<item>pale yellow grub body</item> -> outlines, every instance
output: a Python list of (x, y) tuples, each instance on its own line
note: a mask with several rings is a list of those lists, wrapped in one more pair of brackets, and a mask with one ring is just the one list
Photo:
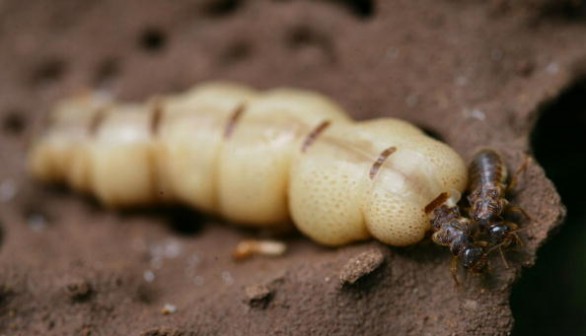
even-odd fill
[(373, 237), (387, 244), (401, 246), (419, 242), (429, 228), (429, 220), (423, 208), (441, 193), (456, 195), (464, 190), (467, 176), (465, 164), (458, 154), (448, 146), (429, 137), (407, 122), (389, 118), (360, 122), (353, 122), (339, 106), (322, 95), (302, 90), (282, 89), (260, 92), (236, 84), (213, 83), (199, 86), (183, 94), (157, 98), (143, 104), (117, 104), (90, 94), (66, 100), (56, 106), (51, 125), (31, 150), (28, 164), (33, 176), (45, 182), (65, 182), (78, 191), (92, 193), (104, 204), (117, 208), (157, 203), (180, 202), (204, 211), (220, 215), (235, 223), (253, 227), (278, 228), (294, 223), (299, 230), (319, 243), (335, 246)]

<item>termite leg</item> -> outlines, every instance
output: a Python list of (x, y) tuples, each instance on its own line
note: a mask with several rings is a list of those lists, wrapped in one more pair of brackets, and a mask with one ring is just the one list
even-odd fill
[(517, 246), (524, 246), (523, 242), (517, 233), (523, 229), (519, 229), (515, 223), (510, 222), (506, 222), (503, 224), (511, 229), (511, 230), (502, 242), (492, 247), (487, 251), (487, 255), (491, 253), (496, 249), (498, 249), (501, 259), (506, 269), (510, 269), (510, 266), (504, 254), (503, 248), (510, 246), (513, 242)]
[(519, 183), (519, 178), (520, 174), (524, 173), (526, 170), (530, 161), (531, 161), (531, 157), (529, 155), (525, 154), (525, 158), (522, 163), (511, 177), (510, 182), (506, 190), (507, 195), (508, 194), (515, 190)]
[(510, 267), (507, 261), (503, 251), (502, 246), (499, 246), (498, 248), (501, 259), (506, 269), (510, 269)]
[(522, 247), (524, 247), (524, 243), (517, 233), (524, 229), (518, 229), (514, 223), (510, 223), (512, 226), (513, 224), (515, 228), (510, 234), (510, 236), (514, 238), (513, 239), (515, 243), (515, 245)]
[(450, 271), (455, 283), (455, 286), (458, 287), (460, 286), (460, 282), (458, 278), (458, 265), (459, 267), (458, 261), (458, 257), (453, 255), (450, 266)]
[[(488, 251), (487, 252), (487, 256), (491, 253), (496, 249), (498, 249), (501, 259), (506, 269), (510, 269), (510, 266), (504, 254), (503, 247), (505, 247), (509, 245), (511, 240), (507, 239), (501, 243), (494, 246)], [(514, 236), (518, 238), (518, 237), (515, 233), (511, 233), (511, 235), (516, 235)]]
[(505, 211), (507, 215), (519, 216), (528, 221), (532, 220), (532, 219), (527, 213), (524, 209), (518, 206), (508, 206)]

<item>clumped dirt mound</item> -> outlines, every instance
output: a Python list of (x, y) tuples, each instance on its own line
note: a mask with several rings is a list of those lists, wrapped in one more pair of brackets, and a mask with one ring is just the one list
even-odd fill
[(264, 234), (232, 228), (228, 223), (183, 209), (113, 213), (99, 207), (92, 200), (32, 183), (24, 171), (25, 150), (55, 101), (88, 88), (103, 90), (124, 99), (143, 99), (154, 94), (180, 91), (204, 80), (234, 80), (264, 89), (282, 85), (318, 90), (340, 102), (357, 119), (394, 116), (407, 119), (442, 139), (468, 159), (479, 145), (501, 149), (511, 169), (518, 166), (530, 150), (528, 140), (541, 106), (551, 101), (584, 72), (586, 33), (582, 2), (568, 1), (553, 15), (546, 15), (552, 1), (529, 1), (513, 6), (506, 1), (480, 2), (456, 1), (254, 1), (232, 0), (178, 1), (74, 1), (28, 2), (9, 0), (0, 3), (0, 122), (0, 332), (15, 335), (235, 335), (242, 334), (347, 335), (505, 335), (513, 323), (508, 301), (511, 286), (523, 267), (533, 265), (536, 250), (565, 214), (558, 196), (536, 161), (530, 162), (514, 199), (532, 217), (523, 233), (524, 249), (510, 252), (511, 269), (505, 269), (496, 254), (489, 275), (468, 277), (456, 288), (449, 273), (450, 254), (427, 240), (410, 248), (391, 248), (372, 241), (336, 249), (324, 248), (296, 235), (284, 237), (289, 252), (280, 258), (254, 258), (238, 264), (231, 259), (232, 250), (240, 240)]

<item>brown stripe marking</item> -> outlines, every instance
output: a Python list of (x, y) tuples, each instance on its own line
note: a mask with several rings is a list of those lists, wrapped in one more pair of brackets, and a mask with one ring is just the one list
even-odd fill
[(392, 154), (397, 151), (396, 147), (393, 146), (388, 148), (381, 152), (381, 153), (377, 159), (373, 164), (370, 170), (369, 175), (370, 179), (374, 179), (378, 171), (388, 157)]
[(435, 209), (447, 201), (449, 197), (448, 198), (448, 193), (444, 192), (440, 194), (433, 200), (427, 205), (425, 206), (424, 210), (426, 214), (430, 213)]
[(243, 102), (242, 104), (238, 105), (230, 117), (225, 127), (224, 132), (224, 138), (228, 138), (231, 136), (235, 129), (236, 125), (241, 118), (246, 108), (246, 106)]
[(99, 109), (95, 111), (92, 117), (88, 126), (88, 131), (90, 136), (95, 136), (106, 118), (109, 109), (108, 107), (104, 107)]
[(331, 122), (327, 120), (324, 120), (319, 124), (308, 134), (304, 140), (301, 148), (301, 152), (304, 153), (315, 141), (320, 135), (326, 129), (330, 126)]
[(159, 130), (162, 120), (164, 117), (164, 112), (163, 105), (161, 100), (157, 99), (153, 104), (153, 107), (151, 111), (150, 120), (150, 129), (151, 135), (155, 136), (158, 134)]

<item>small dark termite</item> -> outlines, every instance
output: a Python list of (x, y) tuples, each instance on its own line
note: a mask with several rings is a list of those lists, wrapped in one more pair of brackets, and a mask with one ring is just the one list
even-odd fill
[(447, 193), (442, 193), (424, 209), (431, 218), (432, 239), (437, 245), (449, 247), (453, 257), (450, 270), (457, 285), (459, 283), (457, 275), (458, 263), (466, 270), (476, 273), (480, 273), (484, 271), (487, 265), (487, 243), (482, 241), (475, 240), (473, 236), (475, 229), (471, 220), (461, 215), (460, 210), (456, 203), (448, 197)]
[(501, 250), (514, 243), (523, 244), (517, 233), (519, 224), (506, 220), (509, 215), (519, 214), (528, 219), (528, 216), (522, 208), (510, 204), (506, 197), (516, 184), (516, 176), (527, 167), (527, 159), (517, 171), (513, 177), (509, 179), (507, 168), (500, 154), (492, 149), (481, 149), (474, 157), (469, 167), (469, 190), (468, 201), (470, 205), (470, 217), (485, 236), (491, 250), (498, 248), (505, 264), (509, 268)]

